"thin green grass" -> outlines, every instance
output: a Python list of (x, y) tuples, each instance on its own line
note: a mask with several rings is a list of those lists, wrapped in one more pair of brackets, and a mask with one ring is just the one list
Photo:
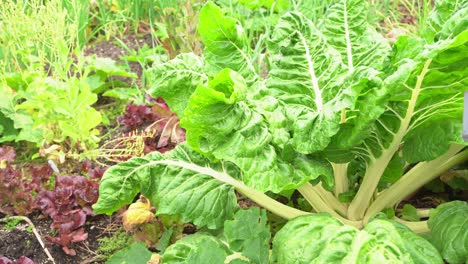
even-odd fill
[(0, 30), (0, 73), (19, 72), (26, 69), (44, 70), (45, 67), (50, 72), (64, 77), (73, 62), (70, 58), (70, 53), (76, 48), (84, 45), (84, 40), (80, 41), (80, 23), (85, 24), (84, 20), (75, 19), (81, 14), (76, 13), (77, 16), (71, 15), (63, 6), (64, 0), (54, 0), (46, 1), (44, 5), (42, 0), (30, 0), (21, 2), (12, 0), (7, 0), (0, 3), (0, 21), (2, 30)]

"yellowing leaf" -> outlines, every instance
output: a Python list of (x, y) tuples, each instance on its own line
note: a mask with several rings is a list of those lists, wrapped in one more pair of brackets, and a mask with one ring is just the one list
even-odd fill
[(141, 196), (139, 200), (129, 206), (128, 210), (124, 213), (123, 218), (123, 222), (124, 228), (128, 231), (133, 231), (139, 226), (143, 224), (153, 222), (155, 219), (154, 213), (151, 210), (151, 205), (149, 201), (145, 197)]

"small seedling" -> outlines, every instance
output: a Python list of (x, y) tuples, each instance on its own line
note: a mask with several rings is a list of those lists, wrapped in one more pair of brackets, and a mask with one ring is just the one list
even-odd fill
[(15, 229), (21, 221), (21, 219), (13, 218), (9, 218), (5, 220), (3, 220), (4, 224), (3, 228), (4, 230), (9, 231)]

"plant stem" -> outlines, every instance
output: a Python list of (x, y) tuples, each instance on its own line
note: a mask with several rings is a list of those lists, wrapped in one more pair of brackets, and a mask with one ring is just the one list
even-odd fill
[(403, 224), (409, 228), (414, 232), (418, 234), (429, 233), (430, 231), (429, 227), (428, 229), (427, 221), (422, 221), (416, 222), (406, 221), (396, 217), (393, 220)]
[(347, 176), (347, 169), (348, 163), (332, 163), (335, 179), (335, 186), (334, 193), (337, 198), (341, 193), (347, 192), (349, 189), (349, 184)]
[(458, 152), (464, 147), (460, 145), (452, 145), (448, 151), (437, 159), (425, 162), (421, 162), (408, 172), (399, 180), (389, 188), (382, 192), (372, 204), (367, 211), (364, 218), (366, 224), (369, 218), (387, 207), (391, 207), (424, 185), (437, 177), (441, 173), (460, 163), (468, 160), (468, 149), (456, 154)]
[(417, 79), (414, 89), (412, 89), (411, 97), (408, 103), (407, 110), (405, 115), (398, 130), (395, 134), (389, 146), (385, 148), (382, 145), (382, 154), (377, 159), (372, 158), (364, 176), (363, 181), (356, 195), (348, 208), (348, 218), (352, 220), (358, 220), (363, 219), (365, 212), (368, 207), (382, 175), (391, 159), (400, 146), (401, 143), (408, 130), (409, 125), (410, 125), (422, 85), (425, 76), (429, 70), (429, 66), (433, 60), (429, 59), (425, 63)]
[[(320, 183), (315, 186), (309, 183), (306, 183), (301, 187), (309, 189), (311, 192), (315, 192), (328, 206), (330, 208), (335, 211), (336, 211), (343, 216), (346, 216), (347, 212), (347, 206), (342, 203), (331, 193), (323, 188), (323, 187)], [(304, 192), (303, 196), (309, 194), (309, 192)], [(306, 200), (308, 200), (307, 197)]]
[[(420, 218), (427, 218), (429, 217), (429, 213), (432, 208), (417, 208), (416, 211), (416, 215)], [(403, 211), (402, 209), (398, 209), (397, 212), (401, 213)]]
[(299, 210), (289, 206), (283, 204), (277, 201), (263, 193), (247, 186), (241, 183), (235, 186), (236, 190), (244, 195), (259, 205), (268, 210), (274, 214), (286, 219), (291, 219), (299, 216), (311, 214), (310, 212)]
[(314, 209), (315, 211), (320, 212), (324, 212), (328, 213), (339, 220), (345, 224), (354, 226), (357, 228), (362, 228), (363, 226), (361, 221), (351, 221), (343, 217), (333, 210), (320, 196), (314, 189), (309, 187), (314, 187), (309, 184), (310, 186), (306, 185), (309, 183), (307, 183), (298, 188), (298, 190), (304, 197)]
[(417, 209), (417, 216), (421, 218), (425, 218), (429, 217), (429, 213), (431, 209)]

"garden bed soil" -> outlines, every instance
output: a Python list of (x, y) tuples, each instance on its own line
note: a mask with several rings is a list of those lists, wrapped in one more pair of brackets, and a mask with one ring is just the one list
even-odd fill
[[(88, 239), (82, 242), (74, 243), (72, 247), (76, 252), (76, 256), (66, 255), (59, 245), (53, 244), (47, 241), (46, 236), (50, 235), (51, 227), (50, 229), (51, 220), (39, 214), (34, 214), (29, 217), (40, 235), (43, 242), (57, 264), (96, 263), (104, 263), (96, 251), (99, 247), (98, 239), (111, 236), (114, 231), (111, 227), (116, 225), (112, 224), (117, 220), (113, 217), (101, 215), (94, 217), (88, 217), (84, 228), (88, 235)], [(16, 228), (9, 230), (4, 229), (5, 224), (0, 221), (0, 255), (15, 260), (22, 256), (26, 256), (32, 260), (37, 264), (52, 264), (33, 232), (29, 231), (27, 222), (21, 221)]]

